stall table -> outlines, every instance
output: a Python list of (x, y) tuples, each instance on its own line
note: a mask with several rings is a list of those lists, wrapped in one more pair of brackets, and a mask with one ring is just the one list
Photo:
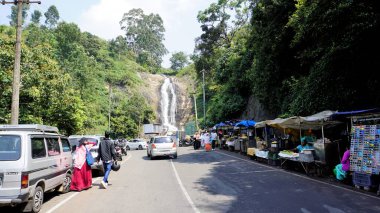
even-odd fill
[(280, 152), (279, 155), (281, 163), (281, 168), (284, 168), (284, 163), (285, 165), (288, 161), (295, 162), (301, 165), (307, 176), (308, 175), (310, 174), (310, 166), (314, 167), (315, 169), (315, 165), (314, 160), (309, 157), (309, 156), (306, 157), (302, 156), (307, 154), (305, 154), (299, 153), (301, 154), (295, 153), (292, 155), (284, 154)]

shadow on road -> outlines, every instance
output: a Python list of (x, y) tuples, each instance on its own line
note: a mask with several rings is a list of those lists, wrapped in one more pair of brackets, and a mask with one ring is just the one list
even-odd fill
[(371, 198), (351, 191), (338, 188), (302, 177), (302, 175), (294, 175), (279, 168), (239, 160), (222, 154), (221, 153), (229, 154), (237, 157), (241, 157), (240, 155), (223, 151), (216, 151), (206, 152), (202, 150), (199, 150), (188, 153), (179, 155), (178, 159), (174, 159), (173, 162), (187, 164), (213, 164), (207, 175), (200, 178), (196, 181), (197, 189), (214, 196), (222, 196), (227, 198), (225, 203), (212, 202), (204, 203), (201, 207), (203, 211), (230, 212), (356, 212), (359, 210), (366, 212), (371, 212), (380, 209), (380, 203), (378, 198)]

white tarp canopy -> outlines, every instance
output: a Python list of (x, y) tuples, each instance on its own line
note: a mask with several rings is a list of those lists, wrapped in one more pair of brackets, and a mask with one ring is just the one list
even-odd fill
[(310, 129), (317, 130), (322, 129), (322, 126), (327, 127), (329, 127), (334, 126), (342, 122), (337, 121), (333, 121), (329, 119), (331, 115), (335, 113), (337, 111), (332, 111), (326, 110), (328, 111), (323, 111), (316, 114), (304, 117), (298, 116), (291, 117), (286, 119), (278, 120), (278, 122), (274, 122), (274, 124), (279, 126), (283, 128), (300, 129), (305, 130)]
[(256, 128), (263, 128), (267, 125), (270, 120), (265, 120), (267, 121), (256, 122), (255, 127)]

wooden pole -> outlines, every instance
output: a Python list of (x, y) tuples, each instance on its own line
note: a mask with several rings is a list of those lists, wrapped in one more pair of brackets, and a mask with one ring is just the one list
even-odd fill
[(15, 56), (14, 68), (13, 72), (12, 93), (11, 116), (11, 124), (16, 126), (19, 122), (19, 104), (20, 86), (21, 76), (20, 78), (21, 49), (22, 24), (23, 23), (22, 18), (22, 14), (23, 4), (36, 3), (41, 4), (41, 2), (40, 1), (18, 0), (7, 2), (5, 0), (1, 1), (2, 6), (3, 5), (8, 4), (13, 4), (17, 5), (17, 16), (16, 33)]

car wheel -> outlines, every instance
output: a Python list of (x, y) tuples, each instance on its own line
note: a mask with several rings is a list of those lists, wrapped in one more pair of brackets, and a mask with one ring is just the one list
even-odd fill
[(36, 213), (40, 211), (42, 206), (44, 197), (44, 193), (42, 188), (41, 186), (37, 186), (35, 190), (34, 194), (32, 198), (33, 199), (32, 202), (33, 206), (32, 208), (32, 212)]
[(130, 150), (130, 147), (128, 146), (125, 147), (127, 148), (125, 149)]
[(64, 181), (62, 185), (62, 193), (66, 193), (70, 191), (70, 188), (72, 180), (71, 174), (67, 173), (65, 177)]
[(176, 159), (177, 159), (177, 154), (173, 155), (173, 158)]
[(148, 151), (147, 152), (147, 156), (150, 157), (150, 155)]
[(138, 149), (141, 150), (143, 149), (141, 145), (139, 145)]
[(150, 159), (153, 160), (154, 160), (154, 156), (153, 158), (152, 154), (150, 154)]

